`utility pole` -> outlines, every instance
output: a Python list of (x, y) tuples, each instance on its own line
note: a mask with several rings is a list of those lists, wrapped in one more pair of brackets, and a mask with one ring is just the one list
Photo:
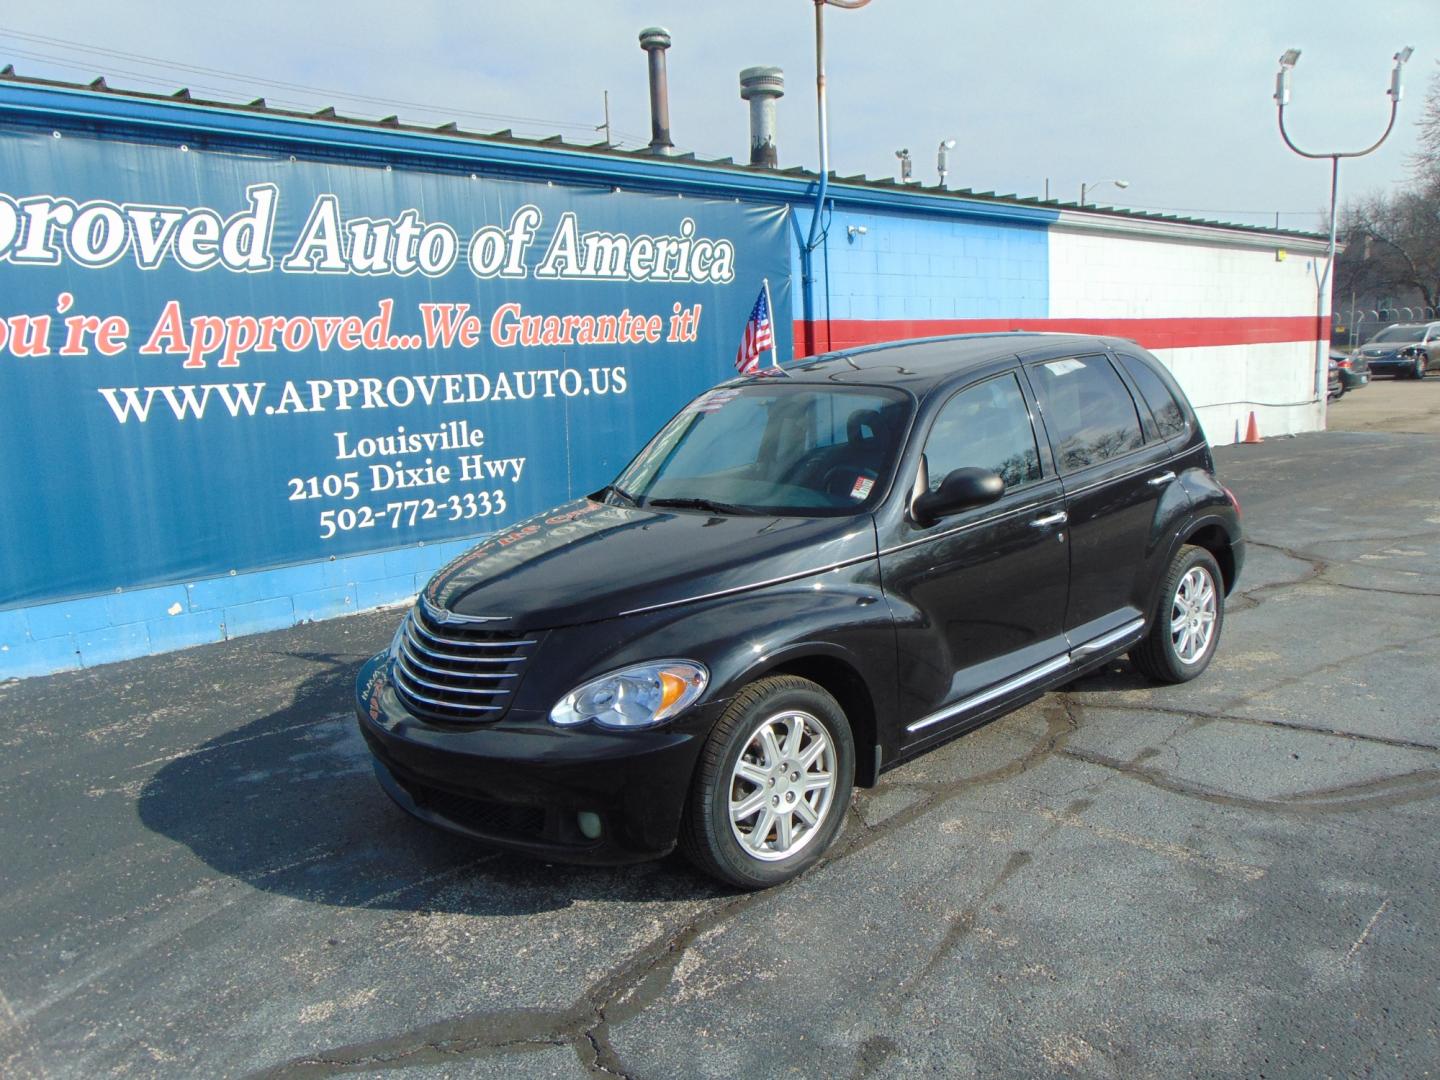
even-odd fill
[(608, 100), (608, 90), (603, 91), (604, 97), (604, 123), (595, 127), (596, 132), (603, 130), (605, 138), (604, 142), (606, 146), (612, 146), (610, 115)]

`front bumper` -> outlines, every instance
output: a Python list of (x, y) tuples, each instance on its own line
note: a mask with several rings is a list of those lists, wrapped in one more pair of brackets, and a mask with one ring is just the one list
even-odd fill
[[(513, 709), (502, 720), (487, 724), (440, 724), (412, 716), (389, 684), (389, 659), (382, 653), (364, 664), (357, 679), (357, 714), (361, 731), (373, 755), (380, 785), (401, 808), (429, 824), (500, 847), (562, 862), (613, 864), (659, 858), (674, 848), (698, 753), (723, 702), (696, 705), (670, 726), (644, 731), (608, 731), (592, 726), (565, 730), (550, 724), (545, 716)], [(579, 822), (582, 812), (599, 816), (599, 838), (586, 837)]]
[(1409, 357), (1394, 354), (1382, 357), (1367, 358), (1367, 368), (1370, 374), (1391, 375), (1409, 374), (1414, 370), (1415, 360), (1413, 356)]

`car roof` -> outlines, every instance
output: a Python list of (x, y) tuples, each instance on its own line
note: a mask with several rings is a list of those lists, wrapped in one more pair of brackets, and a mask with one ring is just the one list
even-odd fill
[[(1003, 359), (1016, 358), (1022, 360), (1121, 347), (1139, 351), (1134, 341), (1088, 335), (1011, 331), (1005, 332), (955, 335), (889, 342), (822, 354), (784, 367), (784, 371), (797, 381), (899, 387), (923, 398), (931, 388), (952, 382), (956, 377)], [(766, 369), (738, 380), (739, 385), (767, 376)]]

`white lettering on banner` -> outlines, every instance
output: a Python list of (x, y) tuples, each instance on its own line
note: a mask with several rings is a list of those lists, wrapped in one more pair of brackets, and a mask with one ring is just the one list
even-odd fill
[[(142, 270), (157, 270), (168, 260), (196, 273), (219, 267), (239, 274), (275, 270), (271, 246), (281, 190), (268, 181), (245, 187), (245, 207), (226, 216), (218, 209), (95, 199), (80, 204), (70, 197), (42, 194), (19, 197), (0, 191), (0, 261), (17, 266), (57, 266), (67, 261), (90, 270), (111, 266), (129, 254)], [(344, 216), (339, 196), (327, 192), (315, 196), (300, 232), (277, 266), (286, 274), (444, 276), (460, 262), (461, 236), (448, 222), (426, 222), (415, 207), (402, 210), (396, 217)], [(694, 218), (681, 218), (676, 234), (634, 234), (583, 230), (576, 211), (564, 211), (533, 273), (536, 279), (729, 285), (736, 279), (734, 242), (699, 236)], [(530, 272), (526, 259), (545, 223), (541, 208), (528, 203), (513, 212), (507, 225), (485, 224), (471, 233), (464, 256), (467, 267), (476, 278), (525, 279)]]
[(39, 195), (18, 200), (0, 194), (0, 260), (17, 265), (55, 266), (67, 260), (85, 268), (100, 269), (114, 264), (130, 251), (140, 269), (156, 270), (167, 254), (186, 270), (201, 271), (219, 264), (234, 272), (264, 272), (274, 267), (269, 251), (279, 188), (272, 183), (261, 183), (246, 187), (247, 207), (224, 219), (215, 210), (94, 200), (81, 204), (64, 197)]
[[(216, 399), (225, 411), (209, 413), (230, 418), (429, 407), (435, 404), (462, 405), (533, 399), (621, 396), (629, 392), (629, 379), (623, 365), (583, 369), (523, 369), (489, 375), (473, 372), (426, 375), (398, 375), (385, 379), (369, 377), (288, 381), (267, 395), (265, 382), (103, 387), (96, 389), (119, 423), (146, 423), (154, 416), (170, 416), (179, 421), (204, 418)], [(346, 432), (336, 433), (341, 460), (416, 451), (433, 443), (440, 449), (477, 448), (483, 444), (484, 432), (461, 421), (446, 425), (448, 435), (407, 433), (401, 426), (394, 437), (420, 441), (403, 449), (381, 445), (389, 436), (349, 443)], [(449, 446), (439, 443), (449, 437)]]
[(678, 236), (636, 236), (598, 232), (580, 233), (577, 214), (571, 210), (563, 213), (545, 254), (535, 271), (536, 279), (563, 279), (676, 282), (727, 284), (734, 279), (734, 247), (729, 240), (696, 239), (694, 219), (683, 218)]

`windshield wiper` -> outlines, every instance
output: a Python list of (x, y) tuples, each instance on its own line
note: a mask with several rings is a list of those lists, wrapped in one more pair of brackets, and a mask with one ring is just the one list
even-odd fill
[(666, 507), (699, 509), (721, 514), (736, 515), (752, 515), (759, 512), (753, 509), (703, 498), (651, 498), (646, 500), (646, 507)]
[(610, 484), (601, 489), (601, 495), (612, 494), (617, 496), (632, 507), (638, 507), (639, 503), (635, 496), (613, 484)]

